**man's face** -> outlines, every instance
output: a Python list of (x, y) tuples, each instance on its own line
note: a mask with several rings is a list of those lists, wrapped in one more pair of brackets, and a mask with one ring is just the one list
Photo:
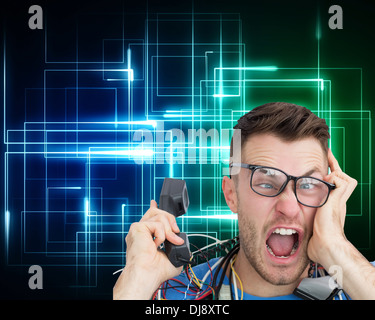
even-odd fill
[[(242, 168), (236, 178), (236, 191), (239, 231), (241, 247), (248, 261), (255, 271), (265, 280), (274, 285), (284, 285), (293, 283), (299, 279), (309, 263), (307, 252), (308, 241), (312, 234), (314, 217), (317, 209), (308, 207), (298, 203), (294, 191), (294, 181), (290, 181), (282, 193), (275, 197), (265, 197), (254, 192), (250, 186), (251, 170)], [(286, 142), (270, 134), (251, 136), (242, 149), (242, 162), (248, 164), (266, 166), (277, 168), (293, 176), (302, 176), (314, 170), (308, 175), (321, 179), (328, 174), (327, 159), (319, 142), (314, 137), (292, 142)], [(274, 254), (283, 246), (289, 246), (288, 254), (281, 256)], [(294, 250), (290, 250), (292, 244)]]

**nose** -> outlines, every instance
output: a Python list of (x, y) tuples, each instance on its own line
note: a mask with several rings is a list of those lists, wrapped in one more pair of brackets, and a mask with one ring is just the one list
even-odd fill
[(289, 181), (288, 185), (285, 188), (282, 192), (277, 198), (278, 198), (276, 206), (276, 210), (286, 216), (290, 218), (292, 218), (297, 215), (300, 211), (300, 205), (297, 200), (294, 190), (294, 181)]

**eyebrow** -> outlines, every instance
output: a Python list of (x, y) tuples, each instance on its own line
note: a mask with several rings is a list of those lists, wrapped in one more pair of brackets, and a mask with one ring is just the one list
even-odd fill
[(309, 176), (315, 172), (319, 172), (320, 174), (320, 172), (317, 167), (314, 167), (314, 168), (306, 172), (305, 174), (304, 174), (300, 176)]
[[(302, 177), (309, 176), (314, 173), (316, 172), (321, 173), (318, 167), (314, 166), (314, 167), (305, 173), (299, 176)], [(264, 166), (262, 165), (256, 164), (252, 164), (252, 165), (259, 166)], [(245, 162), (245, 164), (248, 164), (248, 162)], [(276, 169), (280, 170), (281, 169), (275, 168)], [(323, 174), (322, 174), (323, 176), (325, 175)], [(250, 161), (249, 163), (251, 163)], [(266, 165), (265, 167), (267, 167)]]
[(312, 176), (310, 175), (316, 172), (317, 172), (321, 173), (319, 169), (316, 167), (314, 167), (305, 173), (299, 176), (301, 177)]

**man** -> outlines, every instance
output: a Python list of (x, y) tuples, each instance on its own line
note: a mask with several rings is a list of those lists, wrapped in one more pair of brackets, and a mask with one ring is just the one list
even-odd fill
[[(190, 291), (194, 284), (199, 289), (203, 284), (198, 282), (205, 277), (206, 284), (213, 278), (213, 289), (205, 284), (205, 296), (209, 296), (209, 287), (214, 298), (227, 299), (238, 297), (249, 299), (269, 298), (284, 299), (298, 299), (294, 293), (301, 281), (309, 276), (311, 261), (320, 265), (328, 272), (339, 274), (339, 284), (351, 299), (375, 299), (375, 269), (346, 238), (343, 230), (346, 212), (346, 203), (358, 182), (343, 172), (328, 146), (328, 127), (323, 119), (319, 118), (306, 108), (288, 103), (270, 103), (255, 108), (239, 119), (235, 129), (241, 129), (241, 150), (234, 150), (233, 140), (231, 146), (231, 177), (223, 177), (222, 187), (226, 202), (231, 211), (238, 214), (239, 240), (235, 254), (231, 254), (230, 262), (224, 264), (215, 259), (194, 268), (190, 274), (180, 274), (182, 268), (175, 268), (158, 248), (166, 239), (179, 246), (184, 241), (176, 235), (179, 229), (173, 216), (157, 208), (156, 202), (152, 199), (150, 208), (139, 222), (132, 225), (126, 238), (127, 246), (127, 263), (114, 288), (114, 299), (150, 299), (154, 294), (162, 291), (165, 298), (184, 299), (203, 297), (198, 290)], [(169, 282), (158, 290), (161, 284), (172, 278)], [(213, 268), (220, 272), (215, 277)]]

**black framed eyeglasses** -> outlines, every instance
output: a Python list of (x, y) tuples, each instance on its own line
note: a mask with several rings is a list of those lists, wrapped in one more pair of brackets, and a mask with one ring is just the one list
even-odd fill
[(292, 176), (277, 168), (240, 163), (232, 163), (229, 167), (240, 167), (251, 170), (250, 185), (251, 189), (257, 194), (268, 197), (275, 197), (282, 193), (290, 180), (294, 180), (294, 191), (297, 201), (304, 206), (316, 208), (323, 206), (327, 202), (330, 192), (336, 188), (335, 185), (314, 177), (308, 176), (302, 176), (298, 177)]

